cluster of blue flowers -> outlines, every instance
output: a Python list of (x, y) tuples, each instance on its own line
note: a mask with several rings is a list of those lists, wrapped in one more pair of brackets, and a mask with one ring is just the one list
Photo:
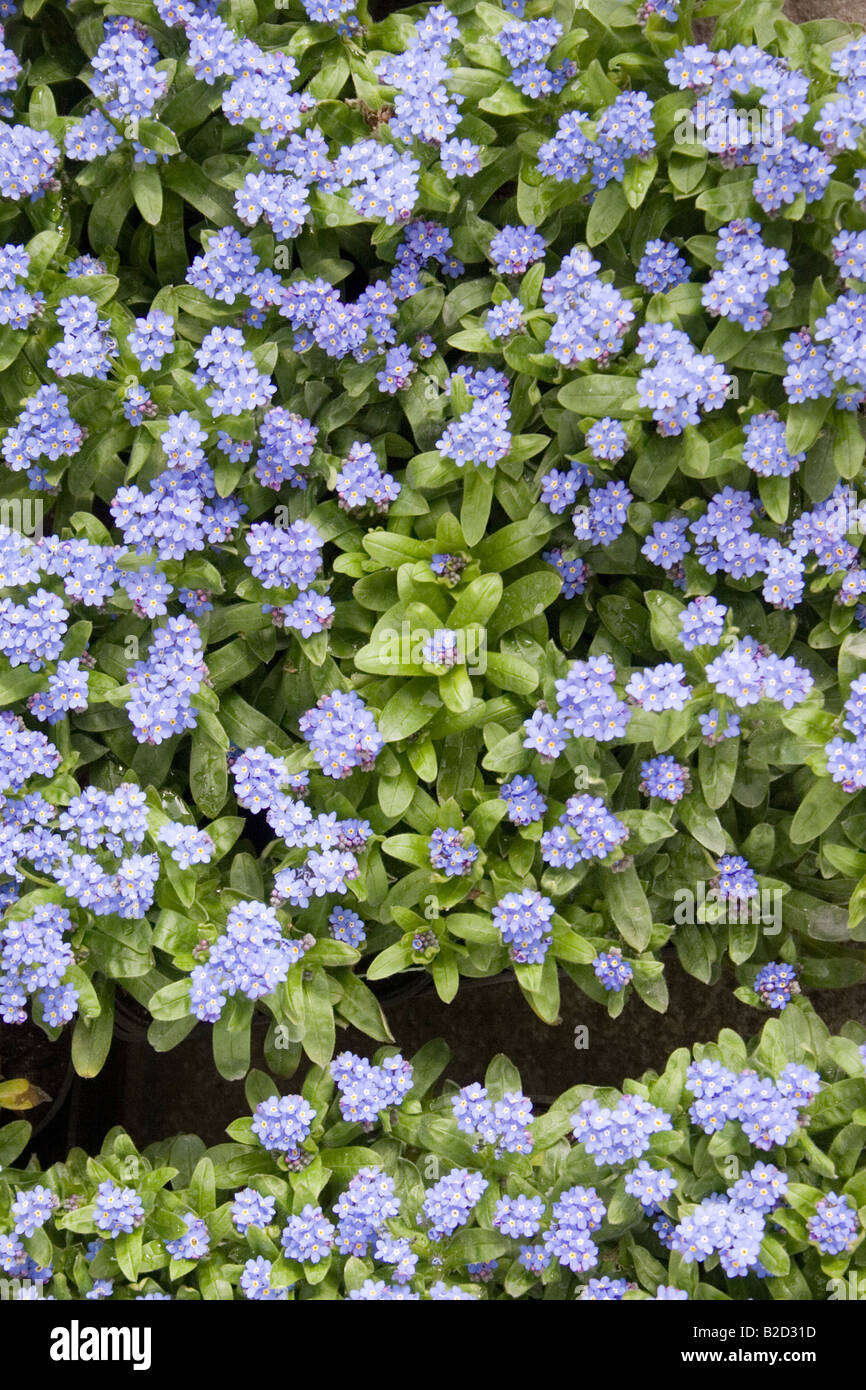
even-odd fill
[(681, 663), (664, 662), (654, 667), (636, 671), (625, 686), (625, 691), (640, 708), (652, 712), (663, 712), (667, 710), (682, 710), (692, 697), (692, 687), (685, 683), (685, 670)]
[(735, 641), (729, 648), (723, 650), (706, 668), (707, 679), (713, 684), (717, 693), (728, 697), (740, 708), (745, 708), (763, 699), (778, 701), (787, 710), (806, 700), (814, 684), (814, 679), (809, 671), (801, 667), (790, 657), (779, 657), (763, 648), (754, 639), (746, 637)]
[(721, 898), (727, 901), (746, 901), (759, 893), (758, 881), (753, 871), (744, 857), (737, 855), (723, 855), (718, 859), (717, 866), (718, 871), (713, 883)]
[(584, 1101), (571, 1119), (573, 1136), (593, 1158), (596, 1166), (621, 1165), (632, 1159), (640, 1158), (648, 1150), (652, 1135), (672, 1130), (671, 1116), (639, 1095), (625, 1095), (614, 1109), (604, 1107), (594, 1100)]
[(691, 275), (690, 268), (675, 243), (658, 238), (648, 241), (638, 266), (635, 276), (636, 283), (653, 293), (664, 293), (689, 280)]
[(563, 34), (562, 25), (554, 19), (540, 18), (529, 21), (508, 24), (498, 33), (497, 40), (501, 53), (511, 67), (511, 80), (525, 95), (537, 99), (560, 92), (576, 71), (576, 64), (566, 60), (553, 68), (547, 67), (547, 61)]
[(210, 1235), (205, 1221), (193, 1213), (185, 1213), (183, 1218), (187, 1226), (187, 1231), (176, 1239), (166, 1241), (166, 1249), (174, 1260), (203, 1260), (210, 1252)]
[(626, 1175), (624, 1185), (628, 1194), (638, 1198), (645, 1213), (652, 1214), (661, 1209), (661, 1204), (670, 1198), (679, 1185), (678, 1181), (668, 1168), (656, 1169), (646, 1159), (641, 1159), (633, 1170)]
[(363, 1166), (353, 1175), (333, 1209), (338, 1224), (337, 1249), (342, 1254), (363, 1258), (378, 1236), (387, 1221), (399, 1216), (402, 1201), (395, 1193), (395, 1182), (393, 1177), (373, 1166)]
[(26, 329), (34, 318), (43, 314), (45, 306), (45, 295), (39, 292), (31, 293), (25, 283), (30, 265), (30, 256), (23, 245), (17, 244), (0, 245), (0, 324), (7, 325), (15, 329)]
[(853, 682), (843, 708), (842, 725), (854, 738), (847, 740), (838, 735), (825, 746), (829, 771), (834, 781), (841, 783), (847, 792), (854, 793), (866, 785), (866, 678), (860, 676)]
[[(756, 45), (739, 45), (729, 50), (710, 50), (705, 44), (687, 45), (665, 63), (671, 85), (700, 94), (692, 113), (693, 135), (728, 167), (753, 166), (756, 170), (751, 192), (763, 210), (771, 215), (794, 202), (801, 193), (808, 204), (821, 198), (835, 169), (823, 150), (787, 133), (808, 113), (809, 80), (804, 74), (791, 68), (784, 58), (772, 56)], [(736, 97), (747, 97), (755, 89), (762, 94), (757, 98), (762, 117), (756, 122), (737, 109)]]
[(337, 1085), (340, 1098), (340, 1110), (344, 1119), (369, 1129), (375, 1124), (381, 1112), (401, 1105), (412, 1086), (413, 1068), (399, 1053), (386, 1057), (380, 1065), (372, 1065), (367, 1059), (347, 1051), (339, 1053), (330, 1064), (330, 1073)]
[(710, 314), (728, 318), (750, 332), (756, 332), (767, 324), (771, 317), (767, 299), (768, 292), (778, 285), (784, 272), (789, 268), (788, 258), (781, 249), (766, 246), (762, 240), (760, 224), (749, 218), (735, 221), (722, 228), (717, 235), (716, 255), (723, 267), (713, 272), (702, 293), (702, 302)]
[(207, 675), (200, 630), (195, 622), (187, 617), (168, 618), (166, 625), (156, 630), (146, 659), (136, 662), (127, 672), (128, 682), (133, 691), (126, 708), (136, 739), (141, 743), (158, 744), (184, 730), (195, 728), (197, 719), (193, 701)]
[(366, 939), (366, 930), (363, 922), (359, 915), (351, 909), (339, 906), (333, 909), (329, 916), (329, 934), (334, 940), (341, 941), (355, 949), (359, 949), (364, 943)]
[(100, 320), (97, 305), (86, 295), (73, 295), (63, 299), (55, 311), (58, 324), (64, 330), (63, 337), (49, 352), (47, 366), (59, 377), (85, 375), (100, 380), (106, 379), (112, 359), (116, 354), (116, 344), (109, 331), (110, 320)]
[(333, 1246), (335, 1227), (324, 1215), (323, 1209), (308, 1203), (297, 1213), (290, 1217), (281, 1234), (281, 1244), (286, 1258), (316, 1265), (327, 1258)]
[[(22, 882), (31, 863), (38, 873), (49, 875), (73, 902), (98, 916), (116, 915), (126, 919), (137, 919), (150, 907), (159, 870), (158, 856), (137, 854), (147, 829), (144, 795), (135, 784), (122, 784), (110, 794), (92, 786), (73, 798), (61, 813), (37, 792), (7, 804), (2, 837), (4, 845), (4, 871), (12, 877), (7, 897), (16, 898), (15, 882)], [(44, 1002), (62, 1023), (75, 1011), (76, 993), (67, 984), (61, 989), (53, 988)], [(38, 909), (40, 925), (50, 927), (54, 913), (58, 933), (73, 927), (66, 908)]]
[(25, 401), (15, 424), (7, 430), (0, 448), (4, 462), (14, 472), (26, 470), (30, 486), (36, 490), (45, 490), (48, 485), (43, 471), (37, 467), (38, 460), (45, 458), (53, 462), (62, 457), (71, 457), (79, 451), (84, 440), (84, 432), (70, 414), (68, 398), (53, 383), (39, 387), (33, 397)]
[(621, 949), (614, 947), (609, 950), (601, 952), (592, 960), (592, 968), (597, 979), (606, 991), (617, 993), (621, 992), (632, 979), (634, 974), (633, 966), (623, 959)]
[(122, 1233), (130, 1234), (137, 1227), (143, 1223), (145, 1216), (144, 1208), (136, 1189), (129, 1187), (120, 1187), (110, 1179), (105, 1179), (98, 1186), (93, 1217), (97, 1229), (110, 1236), (116, 1236)]
[(690, 790), (690, 780), (687, 768), (680, 764), (671, 755), (660, 755), (655, 758), (641, 762), (641, 780), (640, 787), (645, 795), (676, 803)]
[(753, 987), (764, 1004), (771, 1009), (780, 1011), (785, 1009), (793, 996), (800, 992), (795, 968), (790, 964), (770, 961), (757, 972)]
[(541, 172), (561, 182), (567, 180), (580, 184), (588, 174), (594, 189), (602, 189), (611, 181), (623, 183), (629, 159), (650, 157), (655, 147), (652, 102), (644, 91), (628, 91), (620, 94), (596, 119), (594, 136), (587, 134), (583, 128), (590, 118), (586, 112), (570, 110), (559, 118), (555, 135), (539, 147), (538, 166)]
[[(296, 859), (276, 870), (271, 904), (276, 907), (288, 900), (293, 906), (308, 907), (311, 898), (346, 892), (346, 883), (359, 875), (357, 852), (364, 848), (371, 834), (370, 822), (354, 818), (339, 820), (335, 813), (315, 815), (305, 801), (309, 786), (309, 772), (289, 773), (282, 758), (272, 756), (261, 746), (233, 752), (230, 762), (236, 797), (241, 806), (256, 813), (263, 812), (271, 829), (289, 850), (309, 850), (302, 863)], [(331, 934), (352, 944), (364, 942), (364, 931), (358, 915), (342, 907), (331, 914)], [(297, 942), (292, 949), (301, 949)]]
[[(569, 667), (567, 675), (555, 681), (558, 709), (555, 722), (575, 738), (591, 738), (603, 742), (611, 741), (624, 733), (630, 718), (630, 708), (615, 695), (616, 670), (610, 657), (604, 653), (591, 659), (574, 661)], [(528, 736), (534, 715), (525, 725)]]
[(388, 473), (382, 470), (370, 445), (357, 441), (350, 449), (336, 478), (335, 487), (340, 507), (351, 513), (361, 512), (371, 505), (379, 515), (387, 512), (391, 503), (400, 495), (401, 485)]
[(807, 1222), (808, 1236), (823, 1254), (838, 1255), (853, 1247), (860, 1237), (859, 1218), (848, 1197), (831, 1191), (817, 1202), (815, 1212)]
[(28, 708), (36, 718), (51, 725), (57, 724), (71, 712), (87, 710), (88, 704), (89, 670), (81, 668), (79, 657), (68, 661), (58, 660), (55, 672), (49, 676), (47, 690), (29, 697)]
[(553, 903), (539, 892), (525, 887), (520, 893), (514, 892), (507, 893), (493, 909), (492, 917), (504, 943), (509, 947), (510, 956), (515, 963), (533, 964), (542, 963), (553, 940), (550, 924), (554, 911)]
[(753, 1070), (744, 1070), (739, 1075), (713, 1061), (708, 1060), (690, 1064), (687, 1072), (686, 1087), (696, 1097), (689, 1111), (692, 1121), (709, 1135), (721, 1130), (729, 1120), (737, 1120), (750, 1144), (764, 1151), (786, 1143), (802, 1123), (801, 1114), (821, 1088), (820, 1076), (802, 1065), (789, 1064), (782, 1071), (777, 1081), (761, 1077)]
[(534, 1148), (530, 1127), (533, 1117), (531, 1100), (518, 1091), (505, 1092), (499, 1100), (490, 1099), (486, 1088), (478, 1083), (472, 1083), (460, 1089), (451, 1102), (458, 1127), (462, 1132), (477, 1135), (483, 1144), (493, 1145), (496, 1158), (503, 1153), (530, 1154)]
[(32, 916), (19, 920), (7, 920), (0, 928), (0, 1016), (5, 1024), (26, 1022), (26, 1006), (31, 996), (35, 997), (42, 1016), (51, 1027), (67, 1022), (77, 1012), (79, 995), (76, 988), (62, 982), (74, 960), (71, 946), (65, 938), (74, 928), (68, 910), (60, 906), (48, 904), (34, 909)]
[(780, 476), (785, 477), (791, 476), (805, 460), (806, 454), (802, 452), (792, 455), (787, 448), (785, 424), (775, 412), (765, 412), (752, 416), (746, 423), (744, 429), (746, 438), (743, 450), (743, 460), (753, 472), (762, 477)]
[(335, 691), (330, 695), (322, 697), (314, 708), (306, 712), (299, 722), (300, 732), (307, 742), (325, 775), (337, 779), (350, 775), (355, 766), (369, 771), (384, 744), (373, 717), (367, 710), (362, 698), (354, 691), (345, 692)]
[(421, 656), (424, 663), (441, 671), (449, 670), (463, 661), (463, 651), (461, 634), (452, 629), (436, 628), (429, 637), (425, 638), (421, 650)]
[[(26, 199), (33, 201), (44, 196), (47, 191), (57, 187), (56, 172), (61, 159), (61, 152), (47, 131), (34, 130), (25, 125), (4, 123), (0, 129), (0, 196), (18, 203)], [(7, 106), (4, 115), (13, 115)]]
[(505, 801), (507, 816), (511, 823), (520, 826), (526, 826), (542, 819), (547, 809), (547, 801), (540, 791), (536, 779), (530, 774), (517, 776), (501, 786), (499, 796)]
[(566, 367), (591, 359), (604, 366), (622, 346), (622, 341), (635, 314), (631, 304), (620, 292), (596, 274), (601, 267), (585, 247), (575, 246), (563, 259), (558, 272), (542, 281), (543, 307), (555, 317), (545, 349)]
[(537, 1262), (546, 1264), (554, 1258), (559, 1264), (575, 1273), (585, 1273), (597, 1264), (599, 1255), (598, 1247), (590, 1235), (600, 1228), (607, 1213), (606, 1208), (595, 1189), (576, 1186), (562, 1192), (552, 1208), (552, 1220), (548, 1229), (543, 1233), (541, 1246), (521, 1249), (521, 1262), (531, 1269)]
[(458, 1228), (466, 1223), (475, 1207), (488, 1187), (488, 1182), (480, 1173), (462, 1169), (454, 1169), (426, 1190), (422, 1211), (418, 1216), (418, 1223), (429, 1222), (427, 1234), (431, 1240), (438, 1241), (451, 1236)]
[(190, 1011), (199, 1019), (213, 1023), (220, 1018), (228, 998), (239, 992), (249, 999), (257, 999), (270, 994), (285, 980), (291, 967), (301, 960), (312, 942), (312, 937), (293, 940), (284, 935), (284, 928), (273, 907), (255, 902), (242, 902), (231, 908), (225, 930), (211, 947), (207, 961), (194, 967), (191, 974)]
[[(478, 466), (484, 465), (492, 469), (510, 453), (512, 437), (507, 427), (511, 414), (507, 399), (508, 388), (507, 380), (492, 372), (492, 379), (479, 373), (471, 377), (462, 376), (471, 399), (470, 408), (446, 426), (442, 436), (436, 442), (436, 447), (443, 456), (463, 468), (468, 463)], [(501, 382), (505, 380), (504, 396)]]
[(725, 1197), (714, 1194), (701, 1202), (689, 1215), (682, 1218), (670, 1235), (670, 1248), (681, 1255), (685, 1263), (702, 1262), (714, 1253), (718, 1254), (721, 1267), (728, 1278), (744, 1277), (753, 1270), (758, 1276), (767, 1274), (759, 1259), (760, 1247), (765, 1234), (766, 1223), (763, 1214), (751, 1207), (737, 1204)]
[(669, 322), (645, 325), (639, 329), (636, 351), (646, 363), (637, 380), (637, 392), (641, 405), (651, 410), (659, 434), (666, 437), (680, 435), (687, 426), (698, 425), (702, 412), (722, 409), (733, 380), (710, 354), (699, 354), (686, 334)]
[(442, 872), (448, 877), (463, 876), (471, 872), (472, 866), (478, 858), (478, 846), (474, 844), (465, 845), (461, 831), (453, 826), (444, 830), (435, 828), (430, 838), (430, 860), (432, 867)]
[(317, 1112), (301, 1095), (290, 1095), (279, 1097), (275, 1096), (257, 1104), (252, 1125), (252, 1131), (266, 1150), (279, 1152), (290, 1165), (302, 1163), (301, 1146), (310, 1134)]
[(573, 869), (579, 862), (607, 858), (628, 838), (628, 829), (606, 806), (601, 798), (582, 793), (568, 799), (565, 810), (552, 829), (545, 831), (540, 840), (543, 860), (555, 868)]

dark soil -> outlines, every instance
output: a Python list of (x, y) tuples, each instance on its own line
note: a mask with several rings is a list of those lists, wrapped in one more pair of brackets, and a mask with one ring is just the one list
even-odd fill
[(70, 1087), (69, 1035), (56, 1042), (50, 1041), (40, 1029), (29, 1021), (22, 1026), (0, 1025), (0, 1078), (7, 1080), (25, 1078), (47, 1095), (48, 1099), (27, 1112), (0, 1111), (0, 1125), (14, 1118), (24, 1118), (34, 1126), (34, 1135), (51, 1122), (51, 1116), (62, 1108)]
[[(748, 1037), (757, 1033), (768, 1015), (741, 1004), (733, 995), (733, 979), (708, 988), (685, 974), (674, 960), (665, 969), (672, 998), (667, 1014), (656, 1014), (635, 997), (617, 1020), (563, 980), (562, 1022), (556, 1027), (544, 1024), (532, 1014), (509, 975), (483, 982), (463, 981), (457, 998), (446, 1007), (431, 990), (385, 1007), (394, 1036), (407, 1057), (429, 1039), (446, 1037), (453, 1054), (446, 1075), (462, 1084), (481, 1078), (490, 1059), (505, 1051), (520, 1070), (525, 1090), (541, 1105), (569, 1087), (582, 1082), (615, 1086), (649, 1068), (661, 1069), (674, 1049), (713, 1039), (726, 1026)], [(146, 1043), (115, 1040), (106, 1068), (96, 1081), (76, 1082), (66, 1115), (38, 1137), (33, 1147), (44, 1165), (62, 1156), (71, 1142), (94, 1150), (112, 1124), (123, 1124), (139, 1146), (178, 1132), (197, 1132), (209, 1145), (223, 1141), (226, 1124), (247, 1111), (242, 1082), (225, 1082), (214, 1070), (209, 1029), (205, 1025), (171, 1053), (155, 1054)], [(866, 985), (843, 990), (810, 992), (811, 1000), (830, 1028), (837, 1029), (850, 1018), (866, 1024)], [(339, 1032), (337, 1046), (370, 1056), (380, 1045), (351, 1030)], [(264, 1026), (255, 1026), (252, 1065), (267, 1071), (262, 1054)], [(299, 1089), (304, 1068), (279, 1084), (282, 1092)], [(576, 1046), (575, 1029), (582, 1024), (588, 1029), (587, 1047)]]

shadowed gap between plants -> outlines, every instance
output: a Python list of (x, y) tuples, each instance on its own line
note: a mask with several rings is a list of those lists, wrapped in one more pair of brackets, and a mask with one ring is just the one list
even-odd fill
[[(631, 1000), (627, 1018), (610, 1019), (605, 1009), (571, 988), (563, 993), (562, 1023), (555, 1027), (542, 1023), (529, 1011), (510, 975), (467, 981), (452, 1004), (444, 1005), (430, 986), (406, 998), (405, 984), (384, 1010), (399, 1046), (409, 1056), (430, 1039), (445, 1037), (452, 1054), (445, 1076), (463, 1085), (481, 1077), (494, 1055), (505, 1052), (520, 1070), (525, 1089), (542, 1111), (549, 1098), (578, 1083), (619, 1086), (624, 1076), (639, 1075), (649, 1067), (662, 1068), (672, 1050), (715, 1038), (722, 1027), (732, 1028), (746, 1038), (757, 1032), (767, 1016), (735, 1000), (729, 982), (714, 988), (701, 986), (672, 959), (666, 966), (672, 993), (667, 1014), (657, 1015), (638, 999)], [(37, 1154), (43, 1166), (63, 1158), (72, 1144), (95, 1151), (112, 1125), (121, 1124), (140, 1147), (176, 1132), (198, 1133), (208, 1145), (223, 1141), (225, 1126), (244, 1110), (244, 1083), (225, 1081), (214, 1072), (209, 1031), (206, 1024), (169, 1053), (156, 1054), (144, 1044), (143, 1013), (131, 999), (119, 1003), (117, 1029), (106, 1067), (93, 1082), (75, 1078), (68, 1104), (35, 1135), (27, 1152)], [(834, 1031), (851, 1018), (866, 1023), (866, 985), (835, 991), (803, 990), (823, 1019)], [(339, 1033), (337, 1048), (372, 1057), (379, 1045), (352, 1028)], [(251, 1066), (268, 1070), (263, 1054), (264, 1019), (253, 1029)], [(293, 1077), (278, 1079), (281, 1092), (298, 1090), (307, 1067), (302, 1063)], [(578, 1046), (574, 1030), (581, 1025), (588, 1029), (588, 1047)]]

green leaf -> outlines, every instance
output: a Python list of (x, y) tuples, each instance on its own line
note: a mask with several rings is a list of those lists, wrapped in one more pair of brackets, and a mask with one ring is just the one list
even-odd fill
[(522, 694), (529, 694), (538, 687), (541, 673), (528, 662), (513, 656), (497, 652), (487, 654), (487, 679), (500, 689)]
[(196, 805), (208, 819), (217, 817), (225, 803), (228, 793), (228, 774), (225, 751), (197, 727), (192, 734), (190, 765), (190, 789)]
[(790, 502), (790, 479), (785, 477), (758, 477), (758, 488), (760, 496), (770, 518), (781, 526), (787, 522)]
[(739, 754), (739, 739), (725, 739), (713, 746), (701, 743), (698, 760), (700, 785), (707, 805), (711, 810), (717, 810), (729, 800), (736, 776)]
[(422, 868), (430, 868), (430, 858), (429, 839), (423, 835), (401, 834), (385, 838), (382, 842), (381, 848), (384, 853), (403, 862), (410, 863)]
[(384, 979), (403, 970), (410, 964), (412, 955), (411, 942), (400, 941), (380, 952), (367, 968), (366, 976), (368, 980)]
[(32, 1128), (28, 1121), (16, 1120), (0, 1128), (0, 1167), (7, 1168), (15, 1161), (25, 1148), (29, 1140)]
[(321, 1066), (327, 1066), (334, 1053), (335, 1033), (334, 1013), (330, 998), (327, 977), (323, 969), (315, 969), (311, 981), (304, 981), (305, 1025), (303, 1040), (304, 1051), (313, 1062)]
[(836, 819), (842, 810), (850, 801), (850, 795), (844, 791), (843, 787), (829, 778), (822, 778), (815, 782), (800, 803), (791, 823), (789, 834), (792, 844), (806, 844), (820, 836)]
[(138, 1279), (143, 1255), (143, 1229), (139, 1227), (130, 1232), (121, 1232), (114, 1241), (114, 1253), (121, 1271), (126, 1279), (132, 1284)]
[(485, 625), (495, 612), (502, 596), (503, 588), (501, 577), (497, 574), (484, 574), (470, 583), (461, 593), (450, 616), (450, 624), (457, 630), (472, 624)]
[(361, 979), (350, 969), (346, 968), (333, 972), (343, 991), (337, 1007), (341, 1018), (368, 1036), (383, 1042), (393, 1042), (394, 1040), (381, 1006), (373, 993)]
[(214, 1061), (218, 1071), (223, 1078), (231, 1081), (243, 1079), (250, 1067), (250, 1029), (253, 1012), (253, 1002), (236, 995), (228, 1001), (221, 1016), (212, 1027), (212, 1042)]
[(771, 1236), (765, 1236), (760, 1246), (760, 1260), (771, 1276), (780, 1277), (787, 1275), (790, 1269), (790, 1258), (783, 1246), (778, 1240)]
[(589, 246), (594, 247), (609, 239), (628, 211), (629, 202), (621, 184), (612, 180), (599, 192), (594, 195), (586, 227), (586, 239)]
[(100, 191), (88, 221), (88, 235), (93, 251), (98, 254), (111, 250), (117, 245), (123, 225), (134, 202), (130, 174), (125, 172)]
[(180, 145), (176, 135), (170, 127), (152, 119), (141, 119), (138, 124), (138, 140), (141, 145), (160, 154), (174, 155), (180, 153)]
[(502, 597), (487, 624), (489, 643), (495, 643), (505, 633), (543, 614), (561, 592), (562, 582), (560, 576), (550, 569), (542, 569), (522, 576), (502, 592)]
[(475, 546), (483, 537), (487, 527), (494, 491), (495, 471), (482, 466), (468, 471), (464, 485), (460, 516), (461, 526), (468, 546)]
[(163, 189), (161, 181), (162, 210), (160, 219), (153, 229), (154, 251), (161, 285), (177, 284), (184, 280), (187, 268), (182, 200), (173, 192)]
[(834, 429), (834, 439), (833, 462), (839, 477), (849, 481), (855, 479), (862, 466), (866, 446), (859, 416), (856, 412), (837, 411)]
[(705, 848), (716, 856), (724, 853), (726, 846), (726, 836), (717, 816), (713, 814), (697, 791), (693, 791), (679, 802), (677, 809), (680, 818), (693, 837)]
[(148, 1005), (149, 1011), (154, 1019), (167, 1022), (173, 1022), (190, 1017), (190, 982), (188, 977), (164, 986), (151, 995)]
[(792, 405), (788, 409), (786, 429), (786, 446), (791, 455), (810, 449), (817, 439), (831, 406), (831, 400), (824, 398)]
[(695, 205), (700, 211), (705, 211), (720, 222), (726, 222), (734, 218), (740, 218), (752, 215), (758, 211), (752, 195), (752, 180), (751, 175), (748, 179), (722, 183), (717, 187), (700, 194), (695, 201)]
[(651, 188), (658, 169), (658, 159), (652, 154), (649, 158), (630, 160), (628, 166), (622, 186), (628, 206), (633, 209), (639, 208), (644, 201)]
[(453, 952), (444, 946), (434, 958), (431, 964), (431, 972), (437, 994), (444, 1004), (448, 1004), (453, 1000), (457, 993), (459, 985), (459, 972), (456, 958)]
[(163, 202), (162, 184), (157, 169), (152, 166), (144, 165), (135, 167), (132, 177), (132, 189), (135, 202), (145, 221), (153, 226), (157, 226), (162, 216)]
[(646, 897), (634, 866), (623, 870), (612, 871), (605, 875), (605, 898), (615, 925), (626, 942), (638, 951), (643, 951), (648, 944), (652, 933), (652, 917)]
[(164, 167), (162, 171), (162, 179), (164, 184), (178, 194), (206, 218), (220, 226), (237, 222), (233, 199), (227, 190), (207, 177), (194, 161), (183, 155), (177, 160)]
[(386, 703), (377, 719), (379, 731), (386, 743), (392, 743), (412, 736), (429, 722), (439, 704), (438, 698), (429, 699), (435, 688), (434, 681), (418, 679), (404, 684)]
[(705, 983), (711, 983), (713, 961), (717, 958), (712, 933), (708, 928), (687, 924), (677, 928), (674, 941), (682, 966), (687, 972)]
[(31, 672), (28, 667), (20, 666), (13, 670), (0, 672), (0, 705), (5, 706), (13, 704), (43, 689), (46, 683), (45, 673)]
[(558, 396), (560, 404), (567, 410), (578, 416), (590, 416), (597, 419), (609, 415), (620, 417), (636, 414), (637, 404), (633, 409), (630, 404), (636, 396), (636, 380), (628, 377), (597, 373), (580, 376), (560, 389)]
[(490, 74), (496, 77), (497, 90), (490, 95), (482, 97), (478, 102), (479, 110), (501, 117), (523, 114), (532, 111), (533, 107), (532, 100), (523, 96), (513, 87), (503, 84), (501, 77), (497, 74)]
[(462, 1268), (471, 1263), (485, 1263), (511, 1253), (512, 1245), (510, 1238), (495, 1232), (472, 1227), (458, 1231), (450, 1240), (445, 1257), (445, 1267), (449, 1269)]
[(477, 548), (475, 553), (483, 569), (502, 573), (537, 553), (547, 544), (549, 533), (557, 525), (557, 518), (544, 508), (545, 516), (537, 521), (525, 520), (513, 523), (487, 537)]
[(106, 1061), (112, 1040), (114, 1019), (114, 981), (102, 980), (96, 987), (101, 1010), (98, 1016), (92, 1018), (78, 1017), (73, 1032), (71, 1050), (72, 1060), (76, 1073), (82, 1077), (89, 1078), (97, 1075)]

